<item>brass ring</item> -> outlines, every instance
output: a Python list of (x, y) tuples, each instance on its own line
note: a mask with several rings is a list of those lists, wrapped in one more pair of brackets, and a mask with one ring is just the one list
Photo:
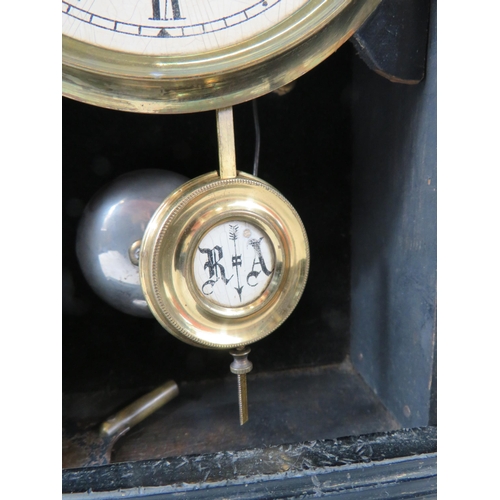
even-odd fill
[(314, 67), (338, 49), (366, 20), (379, 4), (381, 0), (310, 0), (288, 18), (262, 33), (243, 42), (206, 53), (177, 56), (168, 55), (154, 56), (121, 52), (93, 45), (63, 35), (62, 42), (62, 73), (63, 95), (90, 104), (118, 110), (145, 113), (188, 113), (229, 107), (264, 95), (293, 81)]
[[(193, 345), (219, 349), (226, 349), (250, 344), (266, 336), (283, 323), (293, 310), (301, 297), (307, 278), (309, 266), (309, 249), (306, 232), (296, 211), (282, 195), (267, 183), (253, 176), (239, 172), (237, 178), (221, 179), (216, 171), (188, 181), (162, 203), (149, 222), (142, 241), (139, 265), (142, 288), (151, 311), (164, 328), (179, 339)], [(194, 284), (193, 259), (200, 240), (210, 229), (223, 222), (235, 219), (248, 222), (261, 229), (269, 238), (274, 250), (275, 262), (273, 275), (262, 294), (252, 302), (238, 307), (226, 307), (215, 304), (202, 295)]]

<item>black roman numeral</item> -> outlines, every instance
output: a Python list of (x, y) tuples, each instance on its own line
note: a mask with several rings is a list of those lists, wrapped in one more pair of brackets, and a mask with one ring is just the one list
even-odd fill
[(162, 0), (152, 0), (152, 20), (168, 20), (169, 9), (171, 9), (172, 20), (178, 20), (182, 19), (180, 7), (179, 0), (170, 0), (170, 7), (169, 4), (169, 0), (164, 0), (164, 8), (162, 13), (161, 4)]

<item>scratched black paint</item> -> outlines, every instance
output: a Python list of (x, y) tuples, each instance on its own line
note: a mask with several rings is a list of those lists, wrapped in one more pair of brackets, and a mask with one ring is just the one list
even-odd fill
[[(324, 483), (325, 493), (338, 493), (343, 490), (357, 493), (365, 487), (375, 499), (373, 482), (377, 482), (384, 498), (398, 482), (409, 483), (413, 480), (425, 480), (417, 486), (418, 493), (435, 494), (436, 489), (435, 480), (436, 474), (435, 459), (437, 436), (435, 427), (422, 428), (331, 440), (326, 440), (245, 450), (238, 452), (223, 452), (204, 455), (174, 457), (161, 460), (154, 460), (63, 471), (63, 492), (89, 492), (91, 499), (94, 492), (124, 490), (139, 488), (159, 488), (148, 491), (151, 495), (164, 492), (187, 495), (191, 491), (197, 491), (197, 498), (220, 498), (229, 494), (227, 490), (215, 490), (217, 495), (210, 494), (209, 488), (224, 487), (256, 483), (262, 483), (268, 488), (275, 487), (274, 481), (279, 481), (282, 487), (280, 498), (293, 498), (297, 491), (293, 480), (301, 477), (307, 479), (297, 486), (302, 489), (302, 498), (322, 496), (317, 489)], [(392, 482), (380, 472), (387, 468), (393, 471)], [(235, 494), (233, 498), (279, 498), (273, 495), (241, 497)], [(370, 469), (356, 468), (356, 465), (372, 464)], [(411, 464), (417, 466), (412, 469), (413, 475), (408, 474)], [(393, 469), (389, 468), (395, 461), (398, 465)], [(402, 494), (391, 498), (403, 498)], [(355, 472), (362, 471), (361, 477)], [(361, 494), (355, 498), (364, 498)], [(370, 470), (375, 473), (370, 477)], [(415, 474), (420, 469), (421, 475)], [(326, 478), (331, 482), (328, 486)]]

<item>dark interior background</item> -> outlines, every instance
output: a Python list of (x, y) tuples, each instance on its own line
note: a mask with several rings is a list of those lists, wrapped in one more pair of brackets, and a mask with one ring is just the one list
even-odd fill
[[(113, 111), (63, 99), (63, 392), (67, 393), (155, 386), (170, 377), (180, 382), (222, 377), (228, 374), (231, 359), (227, 352), (211, 351), (192, 347), (174, 338), (154, 320), (136, 318), (117, 311), (97, 297), (84, 279), (76, 258), (75, 239), (80, 216), (86, 204), (99, 189), (124, 173), (143, 168), (163, 168), (193, 177), (218, 168), (215, 112), (181, 115), (142, 115)], [(310, 240), (311, 254), (310, 276), (302, 299), (290, 318), (275, 332), (252, 347), (251, 359), (257, 372), (323, 365), (340, 362), (347, 356), (349, 345), (350, 220), (351, 132), (350, 124), (351, 66), (356, 55), (350, 44), (345, 44), (335, 54), (297, 81), (293, 90), (284, 96), (272, 94), (257, 99), (261, 132), (260, 177), (273, 185), (292, 203), (302, 218)], [(252, 172), (255, 137), (251, 102), (234, 107), (238, 169)]]

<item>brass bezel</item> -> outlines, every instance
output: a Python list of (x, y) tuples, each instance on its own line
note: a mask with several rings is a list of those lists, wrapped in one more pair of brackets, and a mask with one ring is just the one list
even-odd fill
[(305, 5), (283, 22), (243, 43), (230, 46), (220, 50), (189, 56), (150, 56), (117, 52), (95, 46), (63, 36), (62, 55), (63, 95), (87, 103), (118, 110), (149, 113), (187, 113), (227, 107), (261, 96), (294, 80), (314, 67), (332, 53), (354, 33), (379, 4), (381, 0), (309, 0)]
[[(179, 339), (193, 345), (217, 349), (226, 349), (250, 344), (268, 335), (284, 322), (293, 310), (301, 297), (307, 278), (309, 266), (309, 249), (306, 233), (299, 216), (287, 200), (267, 183), (251, 175), (239, 172), (237, 178), (221, 179), (217, 172), (211, 172), (188, 182), (167, 198), (157, 210), (147, 226), (142, 242), (139, 268), (142, 288), (151, 311), (164, 328)], [(192, 262), (194, 251), (203, 234), (212, 227), (225, 220), (242, 218), (260, 227), (271, 238), (275, 253), (275, 267), (273, 276), (263, 295), (255, 301), (243, 306), (232, 308), (220, 307), (203, 300), (193, 283)]]

